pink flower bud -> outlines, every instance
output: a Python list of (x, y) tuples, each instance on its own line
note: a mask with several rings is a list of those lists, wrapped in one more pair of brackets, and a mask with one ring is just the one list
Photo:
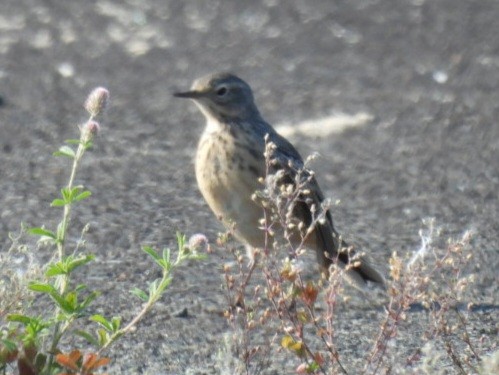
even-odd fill
[(92, 120), (87, 122), (80, 128), (81, 130), (81, 138), (83, 142), (87, 142), (92, 140), (95, 135), (100, 131), (100, 126), (98, 122)]
[(301, 363), (296, 369), (296, 373), (299, 374), (307, 374), (308, 372), (308, 367), (305, 363)]
[(86, 131), (87, 131), (93, 135), (97, 134), (100, 130), (100, 125), (98, 122), (91, 120), (93, 121), (88, 121), (84, 126)]
[(188, 248), (189, 248), (193, 251), (198, 251), (201, 249), (205, 250), (209, 249), (209, 242), (207, 237), (203, 234), (197, 233), (190, 237), (188, 243)]
[(97, 87), (90, 93), (85, 102), (85, 109), (94, 117), (102, 113), (105, 109), (107, 105), (109, 99), (109, 95), (110, 95), (108, 90), (102, 87)]

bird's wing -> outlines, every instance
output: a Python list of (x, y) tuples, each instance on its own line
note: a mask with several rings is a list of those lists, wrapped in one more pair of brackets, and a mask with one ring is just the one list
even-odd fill
[[(274, 173), (280, 170), (283, 176), (282, 183), (291, 184), (295, 187), (300, 184), (302, 193), (298, 195), (298, 200), (293, 212), (295, 217), (304, 223), (307, 228), (314, 223), (314, 231), (310, 234), (311, 238), (306, 241), (306, 246), (315, 249), (319, 264), (326, 269), (336, 260), (346, 265), (354, 258), (355, 266), (348, 270), (346, 274), (351, 282), (359, 288), (363, 288), (368, 280), (384, 286), (384, 278), (376, 269), (372, 267), (366, 257), (355, 252), (347, 243), (343, 241), (334, 227), (331, 212), (327, 207), (322, 207), (324, 196), (314, 176), (305, 168), (303, 160), (299, 153), (286, 139), (276, 133), (269, 138), (276, 146), (274, 154)], [(323, 220), (317, 220), (317, 214), (322, 211), (324, 216)], [(313, 214), (312, 205), (315, 205), (317, 212)], [(310, 194), (304, 194), (305, 190)]]
[[(343, 241), (334, 227), (331, 212), (327, 207), (322, 207), (324, 196), (314, 176), (305, 167), (303, 159), (291, 143), (277, 133), (268, 124), (269, 141), (276, 145), (271, 158), (270, 174), (281, 175), (278, 185), (290, 184), (296, 189), (297, 184), (301, 185), (300, 189), (303, 193), (299, 194), (293, 210), (293, 216), (304, 223), (306, 228), (315, 223), (315, 228), (306, 243), (307, 247), (313, 248), (316, 252), (318, 260), (321, 266), (327, 269), (333, 262), (337, 260), (346, 265), (354, 257), (356, 265), (347, 271), (347, 275), (354, 285), (360, 288), (364, 287), (368, 280), (384, 286), (384, 278), (376, 269), (372, 267), (366, 257), (358, 254), (344, 241)], [(318, 213), (322, 211), (324, 220), (316, 220)], [(313, 204), (318, 211), (314, 214), (312, 208)]]
[[(337, 256), (344, 264), (348, 263), (348, 255), (344, 253), (337, 254), (340, 246), (340, 240), (338, 235), (334, 228), (332, 216), (329, 209), (322, 207), (324, 200), (324, 196), (315, 177), (304, 166), (304, 162), (300, 154), (290, 142), (275, 132), (270, 135), (269, 139), (276, 147), (272, 157), (272, 168), (270, 172), (275, 173), (280, 170), (283, 176), (279, 179), (279, 184), (292, 184), (295, 190), (298, 184), (301, 191), (298, 196), (293, 212), (295, 217), (305, 224), (305, 231), (311, 225), (315, 224), (315, 230), (310, 234), (311, 238), (307, 240), (307, 244), (313, 244), (313, 248), (317, 251), (317, 257), (319, 262), (322, 266), (327, 268)], [(320, 213), (324, 214), (322, 220), (316, 220)], [(315, 214), (313, 211), (312, 206), (315, 206)]]

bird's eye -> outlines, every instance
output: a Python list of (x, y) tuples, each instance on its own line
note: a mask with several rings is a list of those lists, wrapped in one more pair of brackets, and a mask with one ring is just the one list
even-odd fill
[(217, 88), (216, 94), (219, 96), (224, 96), (227, 92), (228, 91), (226, 87), (222, 87), (218, 89)]

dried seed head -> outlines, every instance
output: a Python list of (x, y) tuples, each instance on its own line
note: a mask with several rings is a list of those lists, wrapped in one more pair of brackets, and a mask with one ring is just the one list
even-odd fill
[(110, 95), (108, 90), (102, 87), (97, 87), (90, 93), (85, 102), (85, 109), (94, 117), (102, 113), (105, 109), (107, 105), (109, 99), (109, 95)]

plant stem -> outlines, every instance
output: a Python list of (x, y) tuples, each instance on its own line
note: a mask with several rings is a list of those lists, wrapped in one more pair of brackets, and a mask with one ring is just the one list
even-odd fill
[[(150, 295), (148, 301), (144, 305), (141, 311), (123, 328), (113, 333), (106, 343), (102, 346), (98, 352), (99, 355), (111, 345), (115, 341), (122, 336), (131, 331), (144, 316), (150, 311), (153, 306), (161, 296), (164, 289), (162, 286), (163, 284), (167, 283), (170, 276), (170, 272), (164, 270), (163, 275), (161, 280), (160, 285), (154, 293)], [(174, 263), (174, 267), (178, 262), (178, 261)]]
[[(65, 243), (67, 232), (69, 226), (72, 203), (68, 203), (64, 205), (63, 216), (59, 225), (61, 229), (58, 232), (57, 248), (58, 252), (59, 261), (62, 261), (65, 255)], [(77, 150), (75, 154), (68, 183), (66, 187), (70, 191), (73, 187), (77, 169), (85, 151), (88, 140), (85, 139), (87, 136), (81, 128), (80, 141)], [(51, 343), (49, 351), (49, 355), (45, 369), (48, 372), (53, 366), (55, 353), (59, 342), (67, 326), (61, 329), (61, 322), (57, 322), (55, 325)], [(69, 284), (69, 275), (63, 275), (58, 277), (59, 287), (59, 292), (63, 297)], [(56, 315), (60, 312), (60, 308), (56, 308)]]
[[(72, 203), (67, 203), (69, 204), (64, 205), (63, 217), (60, 224), (62, 228), (59, 239), (57, 243), (59, 259), (61, 261), (65, 254), (64, 248), (67, 231), (68, 226), (69, 227), (71, 209)], [(86, 149), (85, 142), (86, 144), (85, 135), (83, 131), (81, 133), (80, 142), (74, 157), (70, 177), (68, 183), (66, 187), (69, 191), (72, 189), (78, 166), (81, 159)]]

